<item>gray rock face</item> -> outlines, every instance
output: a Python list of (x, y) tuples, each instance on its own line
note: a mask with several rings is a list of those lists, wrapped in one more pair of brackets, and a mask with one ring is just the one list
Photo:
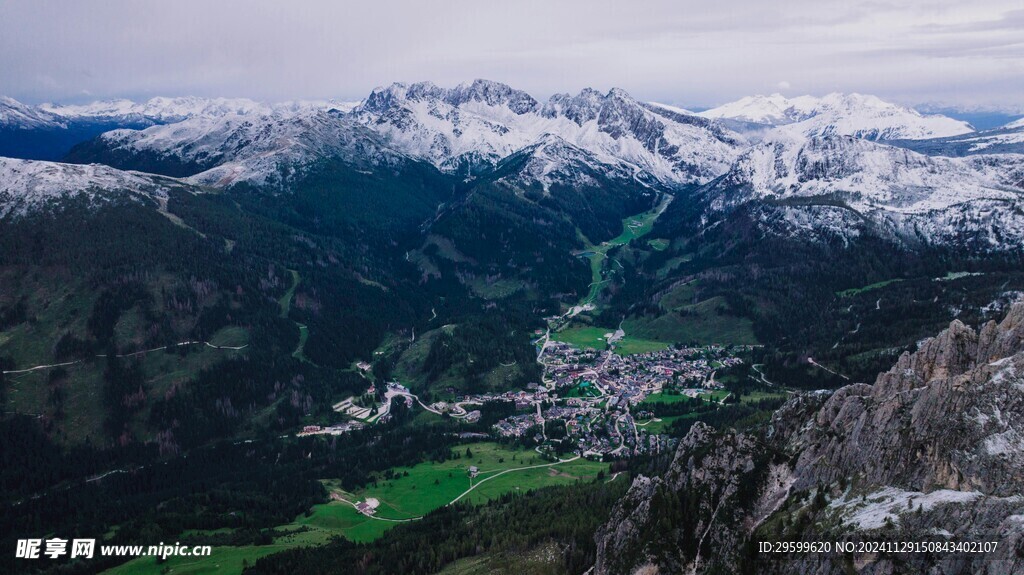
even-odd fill
[[(666, 477), (638, 480), (596, 536), (598, 551), (594, 574), (738, 572), (841, 574), (942, 573), (1024, 573), (1024, 304), (1016, 304), (1001, 322), (989, 322), (976, 331), (956, 321), (913, 354), (905, 354), (872, 385), (854, 383), (828, 396), (810, 395), (795, 399), (778, 411), (764, 434), (717, 433), (697, 425), (682, 443)], [(757, 541), (840, 541), (997, 541), (999, 546), (991, 553), (852, 554), (757, 555)], [(662, 510), (665, 501), (685, 503)]]
[(744, 523), (746, 509), (755, 507), (749, 500), (758, 494), (749, 488), (765, 480), (763, 471), (769, 467), (754, 437), (732, 433), (720, 434), (705, 424), (697, 422), (681, 443), (669, 471), (665, 476), (651, 479), (644, 477), (637, 478), (606, 524), (596, 536), (598, 546), (595, 575), (618, 573), (679, 573), (697, 570), (729, 568), (722, 554), (709, 554), (706, 549), (732, 549), (738, 546), (743, 533), (718, 526)]
[(855, 384), (837, 391), (817, 414), (814, 427), (794, 441), (803, 448), (797, 464), (798, 488), (833, 482), (844, 476), (859, 474), (870, 483), (895, 486), (914, 491), (945, 489), (980, 492), (997, 496), (1017, 495), (1024, 486), (1024, 412), (1024, 306), (1015, 306), (1001, 323), (989, 322), (978, 333), (955, 320), (946, 331), (925, 343), (915, 354), (904, 354), (888, 372), (879, 375), (874, 385)]

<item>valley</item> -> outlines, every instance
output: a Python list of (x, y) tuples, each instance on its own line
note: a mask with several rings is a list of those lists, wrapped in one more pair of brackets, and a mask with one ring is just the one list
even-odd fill
[[(1023, 295), (1024, 159), (1012, 142), (1021, 125), (978, 132), (964, 122), (858, 94), (752, 97), (696, 113), (635, 98), (620, 88), (553, 95), (544, 101), (499, 82), (476, 80), (448, 88), (425, 82), (384, 85), (353, 104), (185, 98), (75, 107), (0, 101), (5, 150), (20, 158), (0, 158), (0, 475), (4, 546), (24, 537), (96, 535), (101, 543), (128, 545), (175, 541), (214, 547), (211, 557), (63, 559), (32, 569), (38, 574), (133, 573), (619, 573), (749, 569), (751, 532), (769, 541), (836, 533), (832, 521), (878, 511), (894, 523), (860, 527), (919, 534), (945, 522), (925, 508), (915, 520), (895, 508), (933, 488), (1003, 497), (1012, 479), (991, 488), (970, 461), (986, 461), (995, 477), (1018, 477), (1013, 424), (991, 414), (1016, 412), (1017, 390), (994, 372), (1017, 355), (1014, 305)], [(914, 433), (935, 423), (908, 421), (879, 408), (895, 394), (909, 403), (934, 393), (952, 422), (966, 405), (983, 415), (950, 424), (974, 432), (976, 459), (934, 462), (935, 475), (919, 482), (903, 455), (946, 453)], [(854, 397), (876, 411), (880, 432), (907, 442), (899, 453), (860, 438)], [(1002, 522), (1016, 503), (1000, 499), (990, 515)], [(887, 496), (874, 507), (856, 504), (857, 496)], [(948, 389), (941, 373), (971, 374)], [(978, 348), (991, 353), (992, 361), (957, 355)], [(823, 468), (809, 459), (824, 452), (837, 466)], [(973, 522), (972, 533), (991, 533), (985, 519)], [(860, 451), (868, 443), (887, 469)], [(25, 565), (5, 556), (4, 573)], [(840, 402), (848, 412), (820, 411)]]

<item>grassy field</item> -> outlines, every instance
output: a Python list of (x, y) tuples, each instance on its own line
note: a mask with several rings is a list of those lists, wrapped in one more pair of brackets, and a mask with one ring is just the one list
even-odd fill
[(848, 297), (860, 294), (861, 293), (877, 289), (882, 288), (891, 284), (904, 281), (902, 278), (897, 278), (893, 279), (878, 282), (858, 288), (853, 288), (836, 292), (836, 295), (840, 297)]
[(314, 506), (309, 515), (302, 514), (291, 523), (276, 529), (292, 533), (275, 539), (272, 544), (263, 546), (216, 547), (209, 558), (172, 558), (159, 566), (154, 558), (138, 558), (106, 573), (119, 575), (156, 575), (164, 572), (176, 575), (236, 574), (241, 572), (244, 561), (251, 565), (260, 557), (294, 547), (324, 544), (334, 537), (343, 537), (356, 542), (373, 541), (401, 522), (382, 519), (409, 519), (421, 516), (450, 502), (470, 487), (469, 466), (478, 466), (479, 474), (472, 482), (480, 486), (464, 497), (463, 501), (478, 504), (511, 492), (522, 492), (542, 487), (594, 480), (601, 471), (607, 472), (608, 465), (581, 459), (549, 467), (499, 473), (511, 469), (548, 463), (532, 450), (513, 449), (494, 443), (469, 444), (472, 457), (466, 457), (465, 447), (459, 450), (460, 458), (438, 463), (426, 462), (413, 466), (392, 469), (395, 476), (392, 480), (381, 480), (355, 493), (342, 492), (333, 481), (324, 481), (328, 489), (354, 503), (372, 497), (381, 502), (375, 519), (359, 514), (348, 501), (336, 501)]
[(289, 270), (291, 274), (292, 284), (283, 296), (279, 299), (279, 305), (281, 309), (280, 317), (287, 318), (290, 312), (291, 303), (295, 292), (298, 285), (301, 280), (300, 275), (296, 270)]
[(553, 340), (570, 344), (582, 349), (591, 348), (602, 350), (606, 348), (605, 334), (613, 333), (615, 328), (583, 327), (568, 328), (550, 335)]
[(304, 347), (308, 339), (308, 327), (302, 324), (295, 323), (299, 330), (299, 340), (295, 349), (292, 354), (292, 357), (304, 362), (310, 362), (304, 353)]
[(590, 261), (592, 281), (588, 294), (582, 303), (590, 303), (595, 301), (603, 286), (606, 281), (603, 273), (606, 266), (608, 252), (615, 248), (626, 244), (649, 233), (653, 227), (655, 220), (664, 210), (671, 198), (666, 195), (661, 202), (654, 208), (644, 213), (628, 217), (622, 220), (623, 231), (620, 235), (599, 245), (593, 245), (587, 242), (586, 255)]
[(666, 239), (652, 239), (647, 242), (649, 246), (653, 249), (657, 251), (664, 251), (670, 245), (670, 241)]
[[(346, 499), (361, 500), (371, 497), (381, 501), (376, 516), (387, 519), (405, 519), (421, 516), (451, 501), (470, 487), (469, 466), (476, 466), (479, 470), (475, 483), (508, 469), (548, 463), (532, 450), (515, 450), (493, 443), (481, 443), (468, 446), (473, 457), (466, 457), (465, 451), (460, 451), (461, 458), (438, 463), (426, 462), (410, 467), (394, 468), (395, 479), (382, 480), (356, 493), (345, 495)], [(486, 501), (489, 496), (507, 492), (517, 487), (528, 489), (558, 483), (547, 480), (548, 469), (511, 472), (489, 481), (466, 497), (473, 502)], [(583, 474), (593, 476), (605, 465), (582, 460), (583, 468), (593, 471)], [(555, 467), (560, 471), (562, 467), (576, 469), (578, 461)]]
[(670, 343), (662, 341), (656, 341), (627, 335), (615, 343), (614, 353), (621, 355), (628, 355), (652, 352), (667, 349)]
[(723, 297), (713, 297), (700, 301), (696, 301), (695, 285), (681, 285), (662, 296), (659, 303), (664, 312), (658, 315), (631, 319), (624, 322), (623, 328), (629, 336), (652, 341), (709, 344), (754, 344), (758, 343), (753, 330), (753, 324), (749, 319), (730, 314), (728, 306)]
[[(669, 404), (687, 402), (690, 400), (689, 396), (683, 394), (661, 393), (657, 393), (647, 396), (639, 405), (641, 406), (655, 404)], [(730, 394), (727, 390), (718, 389), (716, 390), (702, 392), (697, 395), (697, 398), (709, 402), (720, 402)], [(767, 397), (771, 394), (764, 394)]]
[(661, 434), (666, 432), (676, 420), (692, 418), (696, 417), (698, 413), (690, 413), (690, 414), (660, 417), (644, 422), (637, 423), (638, 428), (652, 434)]
[(504, 279), (504, 278), (489, 282), (485, 278), (479, 277), (466, 282), (475, 294), (485, 299), (501, 299), (512, 295), (527, 288), (526, 282), (516, 279)]
[(723, 390), (713, 390), (715, 391), (710, 391), (699, 394), (698, 397), (705, 400), (716, 402), (720, 402), (730, 395), (730, 392)]
[(741, 403), (747, 403), (756, 402), (765, 399), (772, 399), (789, 397), (789, 394), (779, 391), (755, 391), (742, 395), (740, 398)]
[(154, 575), (166, 573), (176, 575), (192, 575), (237, 574), (242, 573), (244, 562), (251, 565), (259, 558), (277, 552), (292, 548), (299, 545), (286, 543), (261, 546), (229, 547), (214, 547), (209, 557), (173, 557), (159, 565), (156, 558), (144, 557), (133, 560), (105, 572), (108, 575)]
[(656, 273), (657, 277), (661, 279), (665, 277), (676, 268), (692, 259), (693, 255), (691, 254), (685, 254), (685, 255), (673, 257), (666, 261)]
[(647, 396), (639, 405), (652, 404), (671, 404), (675, 403), (686, 402), (690, 400), (689, 396), (683, 394), (671, 393), (655, 393)]

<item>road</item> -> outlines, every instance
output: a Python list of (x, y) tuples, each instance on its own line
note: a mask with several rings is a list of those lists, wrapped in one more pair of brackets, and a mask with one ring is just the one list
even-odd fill
[[(532, 469), (551, 467), (578, 460), (581, 457), (578, 455), (568, 459), (560, 459), (555, 462), (522, 467), (504, 470), (482, 479), (473, 485), (444, 506), (449, 506), (454, 504), (480, 486), (488, 481), (508, 473)], [(375, 515), (363, 515), (366, 517), (377, 520), (392, 522), (410, 522), (422, 519), (422, 516), (400, 519), (393, 519), (378, 517)], [(333, 499), (347, 503), (356, 508), (356, 504), (336, 494), (332, 494)]]
[[(156, 348), (123, 354), (116, 354), (115, 357), (120, 358), (130, 357), (183, 346), (204, 344), (212, 349), (225, 350), (231, 350), (235, 351), (247, 348), (248, 344), (240, 346), (218, 346), (205, 341), (186, 341)], [(78, 360), (74, 361), (54, 364), (41, 365), (19, 370), (4, 370), (2, 374), (18, 374), (31, 372), (46, 369), (73, 365), (81, 363), (85, 360)], [(106, 358), (107, 354), (96, 354), (94, 358)]]
[(826, 371), (832, 374), (840, 377), (850, 382), (850, 378), (818, 363), (812, 358), (808, 356), (808, 363)]
[(449, 506), (455, 503), (481, 485), (486, 482), (507, 473), (531, 469), (550, 467), (578, 460), (581, 457), (578, 455), (569, 459), (560, 459), (556, 462), (505, 470), (485, 478), (481, 480), (447, 504)]

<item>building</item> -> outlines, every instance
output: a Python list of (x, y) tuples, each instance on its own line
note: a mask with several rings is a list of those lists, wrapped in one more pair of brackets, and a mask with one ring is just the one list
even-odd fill
[(475, 478), (478, 474), (479, 473), (479, 469), (475, 466), (470, 466), (468, 470), (468, 473), (471, 478)]

